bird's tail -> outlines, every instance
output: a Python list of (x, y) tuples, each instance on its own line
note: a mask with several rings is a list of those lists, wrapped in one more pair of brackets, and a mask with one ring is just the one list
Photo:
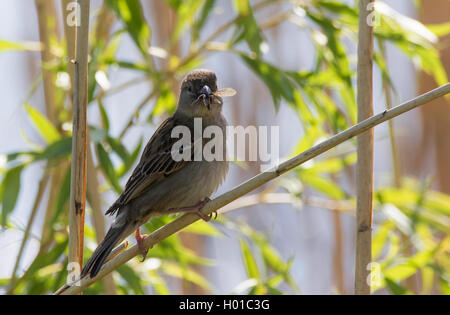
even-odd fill
[(117, 244), (127, 237), (129, 233), (128, 228), (126, 224), (120, 224), (122, 225), (111, 226), (106, 235), (104, 239), (98, 246), (83, 268), (81, 274), (81, 278), (90, 272), (90, 277), (92, 278), (96, 276), (100, 270), (103, 264)]

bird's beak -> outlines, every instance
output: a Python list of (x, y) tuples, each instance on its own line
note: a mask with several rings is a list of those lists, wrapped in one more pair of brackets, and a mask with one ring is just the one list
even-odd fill
[(204, 85), (200, 91), (200, 95), (204, 95), (203, 100), (204, 104), (209, 110), (211, 109), (210, 98), (211, 94), (211, 90), (209, 86), (208, 85)]

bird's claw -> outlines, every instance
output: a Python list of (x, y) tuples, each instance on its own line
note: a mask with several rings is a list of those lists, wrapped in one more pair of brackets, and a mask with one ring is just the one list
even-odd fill
[(205, 198), (205, 199), (200, 202), (197, 206), (198, 206), (198, 208), (196, 212), (198, 216), (206, 222), (208, 222), (212, 219), (216, 219), (217, 217), (217, 211), (213, 211), (213, 212), (207, 215), (206, 215), (200, 211), (207, 203), (211, 201), (212, 200), (208, 197)]
[[(141, 245), (140, 247), (138, 243), (139, 251), (142, 256), (142, 260), (140, 260), (140, 262), (144, 262), (146, 258), (148, 251), (149, 250), (144, 250), (142, 246)], [(145, 236), (147, 236), (146, 234)]]
[(181, 212), (188, 213), (193, 213), (197, 214), (200, 218), (207, 222), (209, 222), (212, 218), (216, 219), (217, 217), (217, 212), (213, 210), (213, 213), (207, 215), (201, 212), (201, 210), (207, 203), (211, 201), (211, 199), (207, 197), (201, 201), (197, 204), (196, 205), (177, 209), (176, 208), (172, 208), (168, 210), (167, 211), (168, 214), (175, 213), (183, 213)]
[(218, 214), (217, 215), (217, 211), (213, 211), (213, 212), (207, 215), (204, 214), (199, 210), (197, 213), (198, 216), (206, 222), (212, 221), (211, 220), (211, 219), (215, 220), (216, 219)]
[(136, 231), (135, 236), (139, 251), (143, 258), (142, 258), (141, 262), (144, 262), (146, 258), (148, 251), (148, 249), (144, 249), (143, 242), (148, 235), (146, 234), (142, 234), (141, 236), (140, 232), (139, 227)]

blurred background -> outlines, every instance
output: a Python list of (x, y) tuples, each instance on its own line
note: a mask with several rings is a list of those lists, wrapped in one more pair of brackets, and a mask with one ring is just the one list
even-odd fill
[[(209, 68), (217, 73), (219, 87), (232, 87), (239, 93), (225, 101), (224, 114), (231, 125), (280, 126), (280, 157), (285, 158), (304, 151), (319, 141), (347, 128), (356, 122), (356, 46), (358, 11), (357, 1), (323, 0), (283, 1), (174, 0), (108, 1), (92, 0), (91, 5), (88, 121), (90, 126), (90, 151), (88, 155), (88, 189), (84, 258), (89, 257), (111, 220), (102, 215), (120, 192), (148, 140), (160, 122), (174, 111), (181, 78), (193, 68)], [(355, 201), (355, 141), (348, 142), (235, 202), (213, 223), (200, 222), (152, 248), (145, 263), (140, 263), (136, 258), (87, 290), (85, 294), (247, 294), (352, 294), (354, 285)], [(71, 72), (67, 62), (73, 57), (73, 29), (62, 22), (71, 16), (70, 1), (36, 0), (5, 0), (0, 2), (0, 86), (2, 98), (0, 125), (1, 230), (0, 235), (0, 292), (7, 294), (45, 294), (56, 291), (66, 280), (72, 107)], [(450, 110), (448, 98), (442, 98), (375, 128), (375, 173), (373, 255), (377, 270), (373, 292), (380, 294), (450, 294)], [(379, 112), (448, 82), (450, 63), (450, 2), (446, 0), (419, 1), (387, 0), (377, 1), (375, 25), (374, 110)], [(260, 172), (259, 162), (233, 163), (226, 181), (215, 195), (222, 193)], [(148, 232), (174, 219), (163, 217), (146, 224)]]

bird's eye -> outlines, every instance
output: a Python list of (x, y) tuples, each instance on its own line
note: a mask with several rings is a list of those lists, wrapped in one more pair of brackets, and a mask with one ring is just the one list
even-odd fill
[(192, 86), (188, 86), (188, 88), (187, 88), (189, 92), (191, 92), (192, 94), (193, 90)]

